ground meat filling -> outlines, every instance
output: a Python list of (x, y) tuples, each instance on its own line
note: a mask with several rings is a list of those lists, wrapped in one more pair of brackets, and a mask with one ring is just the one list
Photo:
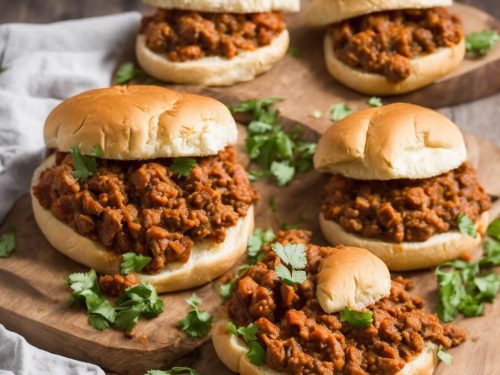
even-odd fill
[(234, 294), (227, 306), (230, 319), (238, 326), (245, 326), (253, 322), (259, 329), (258, 339), (266, 350), (266, 362), (273, 370), (294, 374), (315, 374), (319, 375), (336, 374), (364, 375), (371, 374), (395, 374), (422, 351), (427, 340), (447, 348), (458, 345), (466, 339), (463, 329), (451, 324), (441, 324), (437, 316), (423, 311), (423, 302), (421, 298), (409, 295), (408, 291), (412, 286), (410, 281), (399, 277), (393, 281), (390, 295), (367, 307), (373, 314), (373, 323), (365, 329), (358, 329), (340, 321), (339, 314), (325, 314), (316, 299), (316, 279), (319, 266), (323, 258), (331, 253), (333, 249), (309, 244), (310, 233), (303, 231), (279, 231), (276, 241), (283, 243), (304, 243), (307, 247), (307, 280), (302, 284), (291, 287), (281, 282), (273, 270), (280, 260), (267, 244), (264, 249), (266, 255), (262, 261), (250, 267), (237, 281)]
[(460, 19), (456, 16), (449, 14), (445, 8), (437, 7), (438, 8), (399, 10), (388, 11), (370, 14), (354, 18), (332, 25), (330, 31), (333, 41), (333, 47), (337, 58), (349, 66), (367, 72), (383, 75), (391, 82), (398, 82), (403, 80), (411, 74), (410, 59), (432, 53), (440, 47), (451, 47), (459, 43), (463, 38), (463, 34)]
[(150, 256), (154, 259), (146, 266), (145, 270), (158, 273), (166, 263), (175, 261), (186, 262), (189, 257), (194, 241), (205, 239), (223, 243), (228, 228), (234, 226), (240, 217), (245, 216), (249, 207), (257, 198), (256, 192), (250, 186), (245, 169), (236, 162), (236, 152), (232, 147), (228, 147), (216, 155), (197, 159), (196, 165), (188, 177), (178, 177), (169, 169), (172, 159), (161, 159), (142, 161), (117, 161), (98, 159), (97, 173), (81, 183), (72, 176), (73, 160), (70, 154), (57, 153), (55, 166), (42, 172), (39, 183), (33, 188), (34, 194), (44, 208), (49, 209), (56, 218), (70, 226), (82, 235), (98, 242), (116, 253), (134, 252)]
[(211, 13), (182, 10), (172, 10), (158, 9), (154, 15), (143, 18), (140, 33), (145, 34), (147, 47), (155, 52), (164, 54), (171, 62), (195, 60), (210, 56), (218, 56), (230, 59), (245, 51), (252, 51), (260, 47), (269, 45), (286, 27), (282, 12), (234, 14), (230, 13)]
[(334, 221), (346, 231), (366, 237), (377, 238), (391, 242), (422, 242), (437, 234), (457, 229), (457, 220), (460, 213), (467, 214), (474, 222), (485, 211), (491, 207), (491, 200), (477, 180), (477, 173), (470, 163), (465, 162), (459, 168), (432, 178), (415, 180), (363, 181), (350, 179), (339, 175), (333, 175), (325, 189), (321, 210), (325, 219)]

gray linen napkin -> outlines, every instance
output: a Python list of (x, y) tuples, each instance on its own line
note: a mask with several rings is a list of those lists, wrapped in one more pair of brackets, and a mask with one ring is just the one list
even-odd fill
[[(41, 162), (44, 152), (42, 129), (46, 116), (62, 99), (88, 89), (109, 86), (112, 73), (125, 51), (133, 47), (140, 16), (136, 11), (119, 15), (61, 22), (47, 25), (21, 24), (5, 24), (0, 26), (0, 65), (7, 69), (0, 74), (0, 224), (18, 197), (27, 191), (33, 171)], [(99, 367), (59, 356), (38, 349), (29, 344), (20, 336), (7, 330), (0, 324), (0, 375), (12, 374), (19, 375), (66, 375), (105, 374)]]

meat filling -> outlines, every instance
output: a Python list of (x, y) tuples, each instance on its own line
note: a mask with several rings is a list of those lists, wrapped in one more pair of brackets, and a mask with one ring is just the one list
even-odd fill
[(332, 25), (330, 31), (333, 41), (333, 49), (338, 59), (349, 66), (366, 72), (384, 75), (390, 82), (399, 82), (411, 75), (410, 60), (416, 57), (433, 53), (440, 47), (451, 47), (459, 43), (464, 38), (460, 19), (456, 16), (449, 14), (445, 8), (437, 7), (438, 8), (398, 10), (387, 11), (365, 15), (340, 22)]
[(155, 52), (164, 54), (171, 62), (195, 60), (210, 56), (218, 56), (230, 59), (245, 51), (252, 51), (260, 47), (268, 45), (286, 28), (282, 12), (236, 14), (228, 13), (212, 13), (178, 10), (158, 9), (154, 15), (143, 18), (140, 33), (145, 34), (147, 47)]
[(477, 180), (477, 173), (470, 163), (465, 162), (459, 168), (432, 178), (413, 180), (363, 181), (350, 179), (339, 175), (333, 175), (325, 189), (321, 210), (325, 219), (334, 221), (346, 231), (366, 237), (377, 238), (392, 242), (422, 242), (437, 234), (447, 232), (457, 228), (458, 215), (463, 212), (475, 222), (484, 211), (491, 207), (491, 200)]
[(232, 147), (228, 147), (216, 155), (197, 159), (196, 165), (187, 177), (178, 177), (169, 169), (173, 159), (161, 159), (142, 161), (118, 161), (97, 159), (97, 173), (81, 183), (72, 176), (73, 160), (70, 154), (57, 153), (55, 166), (42, 172), (39, 183), (33, 188), (34, 194), (44, 208), (49, 209), (56, 218), (65, 223), (82, 235), (98, 242), (116, 253), (134, 252), (152, 257), (152, 261), (145, 267), (146, 271), (159, 272), (167, 262), (187, 262), (194, 241), (206, 239), (220, 243), (224, 241), (228, 229), (236, 224), (239, 218), (245, 216), (249, 207), (257, 198), (256, 192), (250, 186), (245, 169), (236, 162), (236, 152)]
[(258, 339), (266, 351), (266, 364), (274, 370), (294, 374), (313, 374), (320, 375), (343, 374), (356, 375), (379, 374), (395, 374), (424, 350), (426, 340), (448, 349), (465, 341), (465, 332), (453, 324), (441, 324), (437, 316), (423, 311), (423, 300), (408, 293), (412, 286), (410, 281), (399, 277), (392, 282), (390, 295), (367, 307), (373, 314), (373, 323), (365, 329), (356, 328), (340, 320), (340, 314), (326, 314), (321, 308), (316, 297), (316, 278), (321, 260), (332, 252), (333, 248), (315, 246), (309, 243), (310, 232), (294, 230), (279, 232), (275, 241), (283, 243), (304, 243), (307, 247), (307, 278), (304, 283), (293, 286), (286, 285), (277, 277), (274, 268), (281, 262), (268, 244), (264, 246), (265, 258), (251, 267), (238, 279), (233, 297), (228, 302), (228, 315), (237, 326), (245, 326), (252, 322), (259, 328)]

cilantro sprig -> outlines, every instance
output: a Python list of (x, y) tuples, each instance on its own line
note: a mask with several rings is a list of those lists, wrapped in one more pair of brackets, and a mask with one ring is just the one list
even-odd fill
[(351, 114), (352, 112), (351, 108), (345, 103), (334, 104), (330, 109), (330, 119), (332, 122), (336, 122), (341, 120)]
[(303, 51), (300, 49), (296, 47), (289, 47), (287, 53), (289, 55), (296, 58), (300, 58), (303, 57)]
[(262, 251), (263, 244), (269, 243), (273, 241), (275, 237), (273, 230), (269, 228), (267, 229), (259, 229), (261, 228), (255, 230), (251, 237), (249, 239), (247, 246), (247, 253), (250, 263), (250, 264), (254, 264), (261, 260), (264, 255)]
[(230, 321), (226, 323), (226, 328), (229, 333), (238, 337), (241, 337), (247, 344), (248, 348), (247, 357), (250, 362), (258, 366), (265, 364), (266, 353), (263, 347), (257, 340), (258, 327), (252, 323), (245, 327), (236, 327), (233, 322)]
[(213, 318), (210, 313), (209, 313), (200, 309), (202, 301), (194, 292), (193, 295), (185, 301), (194, 309), (192, 311), (188, 312), (186, 316), (179, 321), (179, 328), (188, 336), (192, 338), (201, 338), (206, 337), (212, 328)]
[(500, 40), (500, 36), (496, 30), (482, 30), (484, 31), (474, 32), (467, 34), (465, 43), (467, 52), (479, 55), (484, 55), (496, 45)]
[(146, 256), (132, 252), (127, 252), (122, 255), (122, 260), (120, 274), (125, 275), (134, 272), (139, 272), (148, 264), (149, 264), (152, 259), (151, 257)]
[(477, 231), (476, 231), (474, 223), (467, 215), (463, 213), (459, 213), (457, 220), (457, 225), (461, 233), (469, 236), (473, 238), (477, 238)]
[(173, 160), (173, 162), (170, 167), (171, 171), (179, 177), (185, 177), (189, 176), (192, 170), (196, 165), (196, 160), (192, 158), (184, 157), (178, 157)]
[(491, 268), (500, 265), (500, 219), (497, 218), (488, 226), (487, 233), (490, 237), (483, 245), (484, 254), (482, 258), (474, 262), (466, 262), (459, 259), (452, 261), (446, 262), (436, 268), (435, 272), (439, 288), (439, 304), (437, 312), (441, 320), (448, 322), (456, 318), (459, 313), (469, 317), (482, 315), (484, 311), (485, 303), (492, 302), (495, 297), (500, 290), (500, 276), (494, 272)]
[(147, 371), (144, 375), (200, 375), (198, 372), (191, 368), (187, 367), (172, 367), (171, 369), (167, 370), (151, 370)]
[(383, 105), (382, 103), (382, 99), (378, 97), (371, 97), (370, 99), (369, 97), (368, 103), (370, 107), (379, 107)]
[(451, 365), (452, 361), (453, 358), (451, 354), (447, 353), (440, 345), (438, 352), (437, 351), (437, 356), (443, 363), (447, 365)]
[(276, 266), (275, 271), (277, 276), (286, 284), (291, 286), (303, 283), (306, 279), (306, 272), (302, 269), (307, 265), (306, 248), (305, 244), (291, 244), (283, 245), (279, 243), (274, 243), (272, 248), (281, 260), (282, 263)]
[(312, 160), (316, 147), (315, 143), (301, 141), (301, 130), (297, 128), (287, 133), (279, 122), (279, 111), (270, 107), (283, 99), (271, 97), (260, 100), (253, 99), (239, 103), (231, 108), (233, 113), (249, 113), (251, 117), (245, 142), (246, 151), (252, 161), (256, 163), (260, 168), (249, 172), (250, 179), (255, 181), (263, 178), (274, 177), (279, 186), (284, 186), (292, 181), (296, 173), (308, 171), (312, 168)]
[(73, 145), (70, 149), (70, 153), (73, 159), (73, 170), (72, 175), (80, 182), (84, 181), (91, 176), (97, 173), (97, 163), (96, 158), (98, 158), (102, 155), (102, 151), (99, 145), (95, 144), (91, 150), (90, 155), (84, 155), (81, 151), (79, 145)]
[(16, 233), (14, 228), (11, 228), (5, 232), (1, 235), (0, 236), (0, 257), (7, 257), (11, 255), (14, 251), (16, 247)]
[(119, 66), (116, 72), (114, 83), (120, 85), (127, 84), (135, 80), (139, 83), (150, 85), (151, 84), (158, 84), (159, 81), (151, 77), (144, 72), (141, 68), (137, 67), (134, 63), (130, 62), (126, 62)]
[(372, 311), (360, 311), (352, 310), (348, 308), (344, 308), (341, 312), (340, 322), (346, 322), (352, 326), (363, 329), (368, 327), (372, 324), (373, 320), (373, 315)]

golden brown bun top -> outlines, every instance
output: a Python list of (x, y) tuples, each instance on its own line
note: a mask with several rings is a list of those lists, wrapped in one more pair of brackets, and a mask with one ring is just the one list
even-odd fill
[(300, 10), (300, 0), (213, 0), (144, 0), (145, 3), (158, 8), (167, 9), (177, 9), (190, 10), (204, 12), (235, 13), (244, 13), (263, 12), (278, 11), (295, 12)]
[(380, 299), (390, 294), (391, 280), (388, 268), (381, 260), (367, 250), (355, 247), (338, 246), (333, 253), (323, 260), (318, 274), (316, 295), (323, 310), (328, 313), (335, 313), (347, 308), (359, 310), (374, 303)]
[(456, 168), (466, 160), (466, 149), (462, 134), (458, 127), (446, 117), (435, 111), (415, 105), (403, 103), (397, 103), (375, 108), (369, 108), (357, 112), (332, 125), (320, 139), (314, 158), (315, 168), (320, 171), (335, 174), (340, 174), (349, 178), (364, 180), (385, 180), (406, 178), (415, 179), (432, 177)]
[(139, 160), (163, 157), (200, 156), (214, 155), (228, 145), (235, 143), (237, 138), (237, 128), (231, 113), (225, 105), (214, 99), (207, 97), (182, 93), (156, 86), (130, 85), (91, 90), (72, 97), (59, 104), (49, 115), (45, 123), (44, 134), (45, 141), (48, 147), (67, 152), (74, 145), (79, 145), (83, 153), (89, 153), (94, 145), (99, 145), (103, 151), (102, 158), (122, 160)]
[(454, 2), (451, 0), (315, 0), (308, 7), (306, 13), (306, 17), (309, 24), (313, 26), (323, 26), (351, 18), (363, 15), (387, 10), (408, 9), (429, 8), (439, 6), (450, 6)]

